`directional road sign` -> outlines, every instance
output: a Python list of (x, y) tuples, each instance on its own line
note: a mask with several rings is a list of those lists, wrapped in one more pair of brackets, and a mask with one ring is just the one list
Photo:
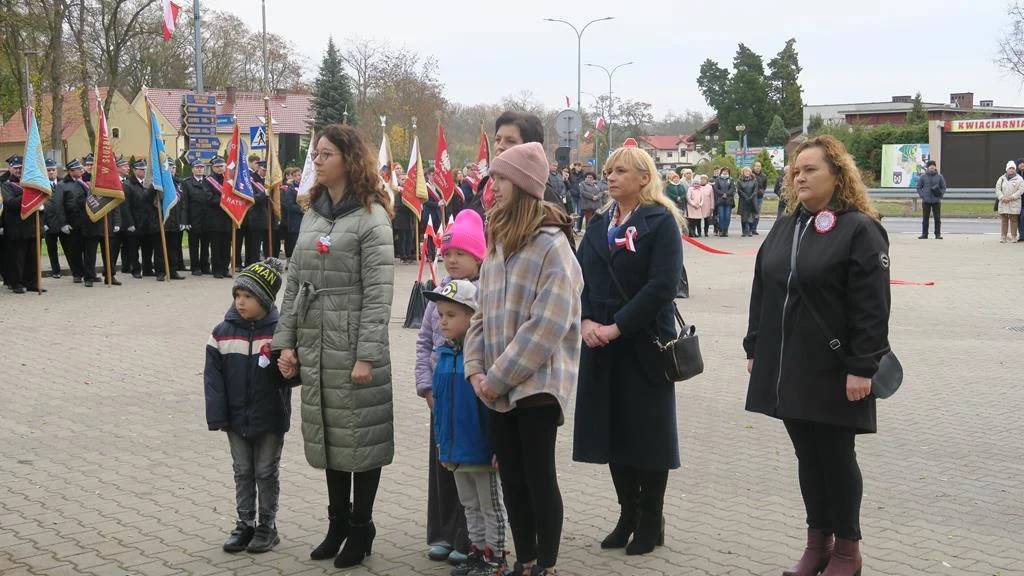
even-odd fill
[(211, 150), (219, 150), (221, 146), (221, 140), (216, 137), (190, 137), (188, 149)]
[(215, 116), (216, 112), (215, 106), (211, 106), (198, 104), (185, 104), (184, 110), (187, 115), (212, 116)]
[(215, 126), (216, 122), (215, 117), (210, 115), (190, 114), (186, 114), (184, 121), (186, 126)]
[(235, 121), (235, 118), (233, 114), (221, 114), (216, 116), (216, 125), (219, 126), (229, 127), (233, 125)]
[(260, 125), (250, 127), (250, 150), (263, 150), (267, 148), (267, 139), (265, 127)]
[(216, 100), (214, 95), (202, 95), (191, 93), (184, 95), (184, 104), (200, 104), (210, 106), (216, 106)]
[(203, 126), (193, 126), (185, 125), (185, 134), (190, 137), (212, 137), (217, 135), (216, 126), (205, 125)]
[(217, 151), (213, 150), (187, 150), (186, 157), (190, 163), (194, 162), (197, 160), (207, 162), (213, 159), (217, 155)]

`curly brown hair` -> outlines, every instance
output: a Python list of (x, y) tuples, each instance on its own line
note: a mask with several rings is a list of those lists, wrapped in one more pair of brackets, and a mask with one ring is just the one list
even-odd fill
[[(841, 211), (853, 208), (878, 220), (879, 214), (873, 204), (854, 159), (848, 152), (843, 143), (834, 137), (826, 134), (811, 138), (801, 143), (793, 153), (792, 158), (796, 159), (804, 151), (815, 147), (821, 150), (831, 173), (836, 177), (836, 189), (833, 194), (836, 210)], [(786, 204), (786, 214), (793, 214), (800, 204), (795, 191), (794, 180), (796, 170), (791, 169), (786, 176), (783, 192)]]
[[(343, 166), (346, 195), (350, 195), (368, 210), (372, 210), (372, 204), (376, 201), (382, 205), (391, 219), (394, 215), (393, 208), (390, 196), (385, 190), (378, 171), (376, 153), (371, 149), (368, 139), (358, 130), (346, 125), (332, 124), (324, 127), (315, 137), (315, 141), (325, 138), (339, 149)], [(314, 201), (320, 193), (326, 191), (326, 187), (318, 183), (310, 192), (310, 202)]]

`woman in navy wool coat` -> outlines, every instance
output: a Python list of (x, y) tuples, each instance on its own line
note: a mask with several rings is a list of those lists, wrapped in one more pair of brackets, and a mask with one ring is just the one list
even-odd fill
[[(574, 460), (609, 465), (621, 513), (615, 529), (602, 541), (602, 548), (623, 548), (631, 555), (648, 553), (664, 540), (663, 500), (669, 470), (680, 466), (676, 420), (675, 387), (663, 371), (660, 354), (652, 338), (655, 332), (662, 341), (673, 340), (676, 332), (673, 303), (682, 269), (681, 214), (665, 194), (652, 157), (638, 148), (619, 148), (608, 160), (605, 168), (613, 204), (590, 223), (577, 253), (586, 283), (582, 294), (583, 344), (575, 415)], [(621, 292), (610, 274), (610, 267), (622, 288)]]

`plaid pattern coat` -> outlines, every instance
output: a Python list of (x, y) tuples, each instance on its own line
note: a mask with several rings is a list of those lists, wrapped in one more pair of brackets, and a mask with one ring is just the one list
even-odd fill
[(557, 400), (564, 413), (577, 379), (581, 345), (581, 297), (583, 284), (581, 270), (564, 232), (556, 226), (543, 226), (523, 249), (506, 259), (499, 244), (494, 256), (488, 256), (482, 264), (478, 296), (479, 304), (465, 341), (465, 373), (467, 378), (476, 374), (485, 374), (485, 385), (499, 394), (499, 398), (487, 407), (499, 412), (510, 412), (522, 398), (540, 394), (549, 394)]

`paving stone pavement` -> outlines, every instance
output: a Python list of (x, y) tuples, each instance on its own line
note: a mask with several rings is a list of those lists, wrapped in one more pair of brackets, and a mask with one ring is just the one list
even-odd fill
[[(219, 547), (233, 523), (232, 467), (224, 434), (205, 430), (201, 373), (207, 334), (230, 304), (230, 281), (204, 277), (168, 284), (125, 278), (123, 287), (85, 289), (67, 279), (44, 281), (50, 292), (42, 296), (0, 293), (0, 574), (160, 575), (165, 574), (302, 574), (444, 575), (448, 568), (425, 559), (425, 503), (428, 412), (413, 393), (414, 332), (400, 326), (416, 267), (399, 265), (391, 331), (395, 390), (396, 458), (384, 471), (375, 514), (378, 531), (373, 554), (360, 569), (342, 570), (307, 558), (325, 529), (326, 493), (322, 473), (305, 464), (297, 422), (286, 438), (281, 475), (280, 547), (262, 556), (225, 554)], [(937, 281), (934, 287), (893, 286), (892, 340), (908, 373), (903, 391), (879, 405), (879, 434), (859, 438), (859, 455), (865, 478), (863, 517), (865, 574), (1024, 574), (1024, 494), (1022, 350), (1024, 335), (1005, 328), (1024, 324), (1019, 290), (1024, 276), (1024, 245), (1002, 245), (992, 236), (950, 236), (940, 242), (893, 235), (892, 266), (894, 278)], [(684, 316), (699, 327), (708, 372), (676, 387), (683, 467), (669, 476), (666, 546), (643, 558), (599, 549), (598, 542), (614, 523), (617, 509), (606, 469), (571, 462), (572, 413), (559, 433), (558, 459), (566, 518), (559, 566), (562, 574), (684, 575), (776, 575), (800, 555), (804, 523), (792, 451), (781, 423), (743, 410), (746, 378), (740, 340), (745, 330), (752, 257), (716, 256), (686, 248), (692, 298), (680, 302)], [(741, 251), (756, 247), (757, 239), (710, 239), (711, 244)]]

